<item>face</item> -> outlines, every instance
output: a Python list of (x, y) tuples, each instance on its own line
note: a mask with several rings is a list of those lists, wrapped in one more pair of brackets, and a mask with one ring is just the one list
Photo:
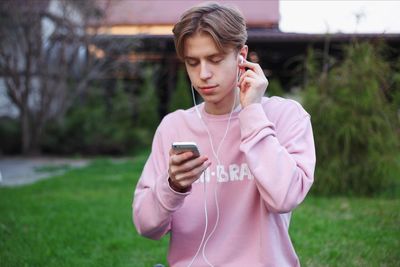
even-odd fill
[[(208, 113), (215, 114), (225, 114), (231, 111), (236, 92), (238, 73), (239, 53), (233, 49), (227, 49), (224, 54), (219, 51), (214, 41), (210, 35), (206, 33), (198, 33), (187, 38), (184, 44), (184, 58), (187, 72), (195, 89), (202, 97), (205, 103), (205, 108)], [(245, 58), (247, 53), (247, 45), (240, 52)]]

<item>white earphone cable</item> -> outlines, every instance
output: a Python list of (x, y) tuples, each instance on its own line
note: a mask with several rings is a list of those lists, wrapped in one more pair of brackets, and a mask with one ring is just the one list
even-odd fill
[[(206, 236), (206, 234), (208, 226), (208, 218), (207, 203), (207, 199), (205, 196), (204, 200), (204, 204), (205, 220), (205, 226), (201, 242), (196, 253), (189, 264), (188, 267), (192, 266), (192, 265), (194, 261), (198, 255), (202, 246), (203, 243)], [(206, 187), (206, 183), (204, 180), (204, 194), (206, 197), (207, 193)]]
[[(207, 244), (211, 237), (214, 233), (219, 223), (220, 214), (217, 193), (217, 180), (216, 185), (214, 189), (214, 196), (216, 207), (217, 215), (215, 224), (212, 230), (204, 242), (208, 227), (208, 221), (207, 198), (206, 182), (206, 178), (204, 175), (204, 196), (205, 196), (204, 200), (205, 220), (205, 226), (202, 239), (196, 253), (187, 267), (191, 267), (194, 261), (198, 255), (202, 246), (202, 255), (204, 260), (209, 266), (214, 267), (210, 262), (206, 256), (206, 252), (205, 251)], [(236, 106), (237, 96), (237, 92), (234, 93), (234, 99), (233, 103), (232, 108), (229, 115), (228, 124), (223, 137), (220, 142), (218, 146), (217, 151), (215, 151), (214, 145), (212, 141), (212, 136), (207, 126), (203, 120), (201, 114), (198, 109), (194, 93), (193, 84), (191, 86), (192, 95), (195, 109), (199, 118), (207, 132), (211, 148), (214, 156), (217, 161), (218, 165), (222, 165), (219, 159), (219, 153), (222, 146), (224, 142), (230, 127), (231, 120), (233, 112)], [(237, 77), (237, 81), (239, 81), (240, 70), (238, 68)]]
[[(217, 149), (217, 152), (215, 152), (214, 146), (212, 141), (211, 134), (209, 131), (208, 127), (206, 126), (204, 121), (203, 120), (203, 125), (204, 125), (207, 131), (213, 153), (218, 163), (218, 165), (222, 165), (221, 164), (219, 157), (219, 152), (226, 137), (230, 127), (231, 118), (236, 105), (236, 92), (235, 94), (234, 102), (232, 106), (232, 107), (228, 121), (228, 124), (223, 137), (220, 142)], [(211, 232), (208, 236), (204, 243), (202, 251), (203, 258), (209, 266), (213, 266), (209, 261), (205, 255), (205, 251), (207, 244), (211, 237), (214, 233), (219, 223), (220, 214), (217, 193), (217, 182), (216, 180), (216, 185), (214, 189), (214, 196), (216, 207), (217, 215), (215, 224)]]

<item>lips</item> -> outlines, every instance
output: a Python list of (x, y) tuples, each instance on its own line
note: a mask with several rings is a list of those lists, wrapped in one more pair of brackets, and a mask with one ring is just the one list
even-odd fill
[(199, 90), (203, 93), (205, 94), (209, 94), (213, 92), (214, 90), (218, 85), (210, 85), (208, 86), (199, 86)]

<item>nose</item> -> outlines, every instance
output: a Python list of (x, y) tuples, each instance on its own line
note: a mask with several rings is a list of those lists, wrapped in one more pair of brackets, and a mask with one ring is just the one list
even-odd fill
[(205, 80), (206, 80), (212, 77), (212, 73), (207, 62), (202, 62), (200, 65), (200, 79)]

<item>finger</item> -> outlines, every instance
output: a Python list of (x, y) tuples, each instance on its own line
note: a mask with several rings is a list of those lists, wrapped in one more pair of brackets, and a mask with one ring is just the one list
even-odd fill
[(246, 72), (242, 74), (239, 79), (238, 83), (239, 87), (240, 85), (245, 77), (246, 77)]
[(185, 162), (181, 165), (178, 166), (177, 171), (177, 172), (181, 173), (191, 171), (191, 170), (196, 168), (201, 165), (208, 160), (208, 158), (204, 156), (189, 160)]
[(200, 156), (202, 157), (191, 158), (185, 161), (183, 161), (178, 164), (174, 162), (174, 158), (171, 158), (170, 166), (169, 167), (169, 171), (170, 175), (174, 176), (179, 174), (180, 173), (186, 172), (192, 170), (192, 169), (197, 167), (204, 163), (204, 162), (208, 160), (209, 159), (205, 156)]
[(254, 63), (249, 61), (245, 59), (242, 63), (239, 63), (239, 67), (242, 68), (246, 68), (254, 70), (254, 71), (259, 68), (260, 69), (261, 69), (260, 65), (258, 63)]
[[(168, 172), (171, 179), (175, 180), (175, 176), (176, 176), (181, 173), (188, 171), (204, 163), (204, 162), (209, 159), (205, 156), (199, 157), (192, 158), (194, 157), (192, 157), (186, 160), (184, 158), (182, 161), (175, 159), (180, 155), (174, 155), (170, 157), (170, 160)], [(181, 163), (176, 163), (179, 162)], [(181, 165), (184, 164), (186, 165)]]
[(244, 91), (244, 92), (254, 84), (255, 84), (256, 80), (256, 79), (249, 77), (245, 77), (242, 82), (239, 86), (242, 91)]
[(188, 181), (190, 182), (189, 185), (197, 180), (201, 175), (211, 164), (210, 160), (194, 168), (189, 171), (176, 175), (175, 178), (178, 183), (185, 183), (183, 182)]
[(247, 70), (246, 72), (241, 75), (239, 79), (238, 84), (242, 84), (241, 83), (245, 77), (250, 77), (256, 79), (260, 78), (260, 76), (253, 71), (251, 70)]
[(249, 71), (248, 69), (245, 73), (247, 77), (249, 77), (256, 78), (260, 76), (253, 71), (249, 69)]
[(253, 63), (249, 61), (248, 61), (245, 59), (242, 64), (241, 62), (239, 65), (240, 68), (246, 68), (250, 69), (259, 74), (263, 74), (263, 71), (258, 63)]
[(192, 158), (194, 155), (193, 153), (189, 151), (190, 152), (186, 152), (178, 154), (174, 154), (170, 156), (170, 164), (177, 165), (179, 165), (188, 160)]
[(243, 80), (246, 77), (250, 77), (255, 79), (259, 78), (259, 75), (255, 73), (255, 72), (251, 70), (247, 70), (240, 78)]

